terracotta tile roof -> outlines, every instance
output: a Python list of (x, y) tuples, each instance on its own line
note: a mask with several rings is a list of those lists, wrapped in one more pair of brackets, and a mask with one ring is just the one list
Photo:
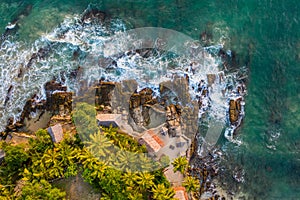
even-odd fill
[(181, 200), (188, 200), (188, 196), (185, 188), (181, 186), (177, 186), (179, 187), (175, 187), (173, 188), (175, 192), (175, 194), (174, 198)]
[(149, 135), (151, 135), (154, 140), (162, 147), (164, 146), (164, 142), (152, 131), (154, 130), (148, 130)]
[(164, 145), (164, 143), (152, 130), (148, 130), (141, 138), (142, 141), (141, 142), (142, 144), (146, 144), (147, 147), (150, 148), (150, 151), (156, 152), (160, 150)]

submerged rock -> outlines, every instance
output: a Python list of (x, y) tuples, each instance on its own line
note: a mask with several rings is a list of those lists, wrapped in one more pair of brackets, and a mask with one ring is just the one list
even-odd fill
[(86, 10), (83, 15), (81, 19), (81, 22), (84, 23), (88, 24), (91, 23), (103, 23), (106, 17), (106, 16), (105, 12), (99, 10), (94, 8), (90, 8)]

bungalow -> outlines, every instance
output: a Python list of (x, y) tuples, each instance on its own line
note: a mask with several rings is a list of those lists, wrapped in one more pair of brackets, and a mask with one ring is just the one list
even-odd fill
[(120, 126), (122, 123), (122, 115), (120, 114), (98, 114), (96, 117), (98, 125), (101, 126), (103, 126), (108, 127), (112, 125), (112, 127), (120, 127)]
[(145, 144), (147, 148), (150, 153), (157, 152), (164, 146), (164, 143), (151, 129), (146, 131), (145, 132), (141, 137), (139, 140), (139, 143), (143, 145), (144, 144)]
[(48, 128), (48, 133), (49, 133), (51, 137), (53, 142), (58, 143), (63, 140), (63, 132), (62, 125), (59, 123), (55, 125)]

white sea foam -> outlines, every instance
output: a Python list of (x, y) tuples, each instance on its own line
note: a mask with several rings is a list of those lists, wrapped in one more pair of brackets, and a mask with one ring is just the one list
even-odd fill
[[(128, 51), (146, 47), (144, 42), (132, 33), (126, 35), (124, 23), (120, 20), (112, 20), (109, 27), (99, 24), (87, 23), (83, 24), (79, 22), (79, 16), (67, 17), (64, 22), (52, 32), (45, 35), (32, 44), (27, 44), (9, 39), (4, 42), (1, 46), (0, 55), (0, 79), (2, 83), (0, 86), (0, 131), (3, 131), (9, 117), (14, 117), (14, 120), (18, 120), (26, 100), (34, 94), (38, 94), (40, 99), (45, 97), (43, 86), (46, 82), (54, 78), (61, 82), (73, 91), (78, 91), (78, 84), (69, 78), (70, 72), (80, 66), (85, 70), (81, 78), (88, 80), (90, 83), (103, 77), (107, 80), (112, 81), (119, 81), (131, 79), (135, 79), (138, 83), (140, 89), (147, 87), (152, 87), (156, 92), (159, 82), (165, 81), (173, 79), (174, 75), (181, 76), (185, 74), (189, 76), (191, 97), (194, 99), (201, 94), (197, 90), (199, 81), (204, 80), (207, 84), (207, 74), (220, 74), (220, 67), (221, 60), (215, 54), (223, 45), (219, 45), (203, 48), (196, 42), (186, 40), (183, 34), (177, 37), (185, 42), (181, 48), (176, 45), (176, 38), (170, 38), (170, 42), (159, 39), (155, 40), (151, 47), (157, 47), (160, 45), (166, 45), (166, 51), (158, 51), (156, 56), (144, 57), (136, 52), (130, 52)], [(216, 80), (212, 86), (208, 88), (210, 93), (210, 99), (204, 99), (202, 103), (206, 104), (206, 108), (199, 111), (208, 110), (211, 119), (219, 121), (225, 126), (226, 122), (226, 113), (227, 105), (226, 100), (229, 94), (222, 95), (222, 90), (229, 85), (236, 85), (234, 75), (226, 74), (223, 81)], [(50, 47), (50, 52), (42, 59), (38, 58), (30, 67), (26, 68), (32, 54), (47, 46)], [(99, 65), (99, 59), (109, 59), (117, 64), (108, 66), (111, 70)], [(5, 106), (4, 105), (8, 89), (12, 84), (13, 88), (10, 98)], [(20, 69), (24, 70), (22, 76), (18, 78), (18, 74)], [(78, 51), (79, 55), (75, 59), (73, 55), (74, 51)], [(178, 53), (172, 57), (168, 52), (173, 51)], [(177, 67), (171, 67), (174, 62)], [(168, 34), (174, 33), (168, 30)], [(208, 106), (210, 100), (211, 107)]]

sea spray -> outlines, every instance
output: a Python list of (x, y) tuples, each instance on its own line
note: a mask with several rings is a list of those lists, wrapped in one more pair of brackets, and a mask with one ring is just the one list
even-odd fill
[[(211, 124), (218, 122), (219, 126), (214, 131), (219, 133), (212, 143), (216, 142), (224, 127), (228, 125), (226, 115), (228, 107), (227, 100), (231, 94), (229, 89), (237, 86), (236, 75), (232, 73), (227, 73), (223, 71), (221, 58), (217, 55), (222, 45), (211, 46), (203, 48), (199, 43), (180, 33), (171, 30), (154, 28), (145, 28), (148, 32), (153, 30), (152, 38), (156, 31), (161, 31), (168, 34), (158, 36), (149, 46), (145, 46), (145, 42), (138, 37), (143, 31), (143, 29), (127, 31), (124, 23), (119, 19), (109, 21), (110, 24), (96, 23), (81, 20), (80, 15), (65, 18), (63, 23), (52, 32), (45, 35), (31, 44), (19, 42), (12, 38), (7, 39), (1, 46), (0, 63), (1, 79), (3, 83), (0, 87), (1, 95), (0, 99), (1, 107), (0, 131), (4, 131), (5, 125), (11, 116), (17, 122), (26, 101), (34, 94), (38, 94), (40, 99), (45, 98), (43, 86), (46, 82), (55, 79), (68, 87), (72, 91), (78, 91), (80, 86), (69, 74), (80, 66), (85, 68), (81, 77), (91, 84), (101, 78), (105, 80), (118, 82), (130, 79), (136, 79), (140, 90), (148, 86), (157, 92), (160, 82), (171, 81), (176, 77), (182, 77), (187, 76), (189, 80), (189, 92), (193, 100), (198, 100), (205, 89), (209, 92), (209, 96), (203, 97), (199, 117), (200, 118), (206, 113)], [(41, 49), (49, 46), (49, 51), (44, 58), (39, 57), (26, 68), (32, 57)], [(153, 49), (157, 52), (147, 57), (141, 54), (138, 50), (146, 47)], [(214, 74), (217, 78), (209, 86), (207, 74)], [(103, 66), (99, 60), (109, 60), (107, 65)], [(184, 43), (181, 47), (176, 44), (177, 40)], [(13, 91), (7, 92), (12, 84)], [(202, 81), (202, 87), (199, 91), (199, 85)], [(18, 75), (22, 69), (22, 76)]]

